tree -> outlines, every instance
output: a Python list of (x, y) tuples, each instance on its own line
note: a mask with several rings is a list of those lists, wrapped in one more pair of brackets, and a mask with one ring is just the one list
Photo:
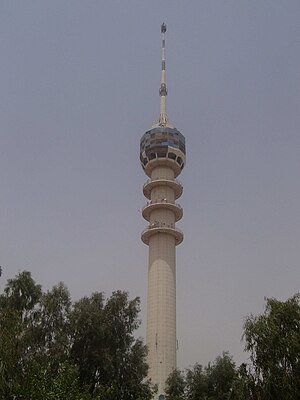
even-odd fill
[(106, 301), (101, 293), (95, 293), (89, 298), (85, 297), (75, 304), (72, 319), (73, 344), (71, 350), (71, 357), (79, 369), (80, 383), (82, 387), (88, 387), (90, 395), (102, 394), (106, 400), (120, 398), (125, 399), (151, 399), (151, 393), (149, 382), (144, 380), (147, 374), (148, 367), (145, 361), (146, 349), (141, 340), (135, 339), (133, 334), (139, 325), (138, 315), (139, 311), (139, 299), (128, 300), (128, 293), (117, 291)]
[(236, 375), (235, 362), (234, 364), (232, 357), (227, 353), (229, 352), (224, 352), (222, 356), (218, 356), (212, 364), (209, 363), (205, 370), (207, 379), (207, 393), (208, 399), (221, 400), (226, 400), (231, 398), (232, 391)]
[(238, 399), (238, 397), (233, 397), (233, 393), (237, 376), (236, 368), (231, 356), (226, 352), (216, 358), (214, 362), (210, 363), (204, 368), (199, 364), (195, 364), (191, 369), (187, 369), (185, 375), (176, 370), (171, 373), (167, 381), (166, 394), (166, 400), (221, 400)]
[(39, 358), (39, 364), (44, 366), (49, 373), (55, 374), (63, 362), (68, 360), (70, 349), (70, 333), (71, 301), (69, 291), (63, 283), (60, 283), (47, 292), (42, 293), (39, 302), (31, 314), (26, 328), (24, 332), (25, 339), (27, 343), (27, 361), (33, 360), (37, 361)]
[(23, 380), (24, 358), (27, 352), (28, 343), (26, 342), (25, 333), (29, 323), (30, 317), (41, 296), (41, 287), (35, 283), (31, 276), (30, 272), (25, 271), (16, 275), (15, 279), (9, 279), (3, 293), (0, 295), (0, 393), (1, 399), (9, 400), (14, 398), (15, 394), (23, 384)]
[(185, 398), (185, 389), (186, 385), (185, 378), (182, 372), (175, 368), (169, 376), (166, 382), (166, 400), (184, 400)]
[(3, 293), (0, 297), (0, 304), (1, 308), (8, 308), (20, 313), (18, 314), (23, 320), (30, 311), (32, 310), (39, 300), (41, 295), (41, 286), (36, 284), (32, 278), (31, 273), (27, 271), (23, 271), (17, 275), (15, 279), (9, 279)]
[(261, 315), (257, 316), (249, 316), (246, 320), (244, 327), (244, 338), (246, 342), (245, 350), (249, 351), (252, 364), (250, 367), (249, 372), (256, 385), (256, 393), (259, 399), (268, 400), (274, 399), (289, 400), (299, 398), (300, 388), (300, 305), (299, 303), (300, 295), (298, 294), (284, 302), (279, 301), (273, 298), (267, 300), (265, 312)]
[(103, 365), (102, 361), (106, 359), (104, 343), (105, 339), (103, 318), (104, 298), (103, 293), (94, 293), (90, 298), (85, 297), (76, 302), (74, 306), (71, 318), (72, 333), (71, 360), (78, 366), (80, 383), (81, 387), (89, 386), (89, 393), (94, 393), (99, 375), (103, 377), (104, 373), (101, 369)]
[(236, 372), (236, 377), (233, 383), (232, 392), (230, 399), (235, 400), (260, 400), (260, 397), (258, 397), (257, 387), (252, 375), (249, 372), (249, 367), (246, 363), (242, 363)]
[(191, 368), (186, 371), (186, 396), (187, 400), (202, 400), (206, 399), (207, 391), (208, 390), (207, 385), (207, 377), (202, 365), (197, 363)]
[(126, 399), (148, 400), (152, 399), (152, 390), (147, 379), (146, 348), (140, 339), (134, 337), (135, 331), (139, 325), (138, 314), (140, 309), (138, 297), (130, 301), (128, 293), (117, 291), (107, 300), (102, 293), (95, 293), (90, 297), (85, 297), (72, 304), (68, 290), (64, 284), (60, 283), (47, 292), (42, 292), (41, 287), (34, 282), (30, 273), (25, 271), (8, 281), (3, 293), (0, 297), (0, 400), (26, 400), (30, 399), (41, 400), (105, 400)]

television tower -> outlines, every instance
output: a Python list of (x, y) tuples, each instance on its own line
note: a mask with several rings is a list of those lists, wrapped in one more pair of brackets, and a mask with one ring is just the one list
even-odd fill
[(143, 217), (150, 223), (142, 233), (141, 240), (149, 246), (147, 321), (147, 336), (149, 375), (153, 384), (157, 385), (158, 391), (155, 398), (159, 400), (165, 399), (165, 383), (169, 375), (176, 367), (176, 353), (177, 349), (176, 326), (176, 246), (183, 241), (183, 234), (174, 224), (182, 218), (183, 211), (180, 205), (174, 201), (182, 195), (183, 187), (176, 178), (181, 172), (185, 164), (185, 138), (169, 121), (166, 110), (166, 100), (167, 96), (165, 42), (166, 26), (164, 22), (161, 26), (162, 40), (162, 53), (161, 80), (159, 92), (160, 98), (160, 113), (158, 121), (142, 137), (140, 143), (140, 159), (144, 172), (149, 178), (143, 187), (143, 192), (148, 201), (142, 212)]

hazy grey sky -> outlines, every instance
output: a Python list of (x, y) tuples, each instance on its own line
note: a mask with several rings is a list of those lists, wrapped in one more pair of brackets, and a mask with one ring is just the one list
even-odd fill
[(21, 270), (28, 269), (45, 290), (62, 280), (66, 283), (74, 299), (102, 290), (109, 296), (114, 289), (128, 290), (132, 297), (140, 295), (142, 302), (142, 325), (140, 335), (145, 335), (148, 249), (139, 239), (145, 223), (139, 212), (147, 200), (142, 196), (142, 185), (146, 179), (139, 164), (139, 139), (158, 117), (160, 68), (160, 23), (167, 22), (167, 51), (168, 111), (170, 118), (186, 137), (187, 165), (180, 178), (184, 185), (183, 207), (185, 216), (178, 226), (185, 232), (185, 240), (177, 249), (178, 365), (182, 368), (198, 362), (207, 363), (225, 350), (229, 351), (238, 363), (246, 359), (241, 341), (243, 318), (250, 313), (260, 313), (264, 308), (264, 297), (288, 298), (299, 290), (300, 280), (300, 109), (300, 2), (288, 0), (124, 1), (28, 1), (1, 0), (0, 5), (0, 262), (4, 269), (1, 284)]

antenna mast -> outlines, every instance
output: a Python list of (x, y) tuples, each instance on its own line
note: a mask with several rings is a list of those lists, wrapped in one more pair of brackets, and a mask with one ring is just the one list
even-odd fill
[(162, 23), (161, 27), (162, 39), (162, 54), (161, 75), (161, 82), (159, 91), (160, 99), (160, 114), (158, 124), (161, 126), (166, 126), (168, 119), (166, 111), (166, 98), (167, 94), (166, 77), (166, 64), (165, 43), (165, 36), (166, 30), (167, 28), (165, 23)]

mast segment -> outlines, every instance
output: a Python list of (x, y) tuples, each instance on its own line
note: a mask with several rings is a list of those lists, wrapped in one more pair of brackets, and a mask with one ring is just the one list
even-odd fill
[(168, 119), (166, 111), (166, 98), (167, 94), (166, 77), (166, 59), (165, 40), (165, 36), (166, 30), (167, 28), (165, 23), (162, 23), (161, 27), (162, 41), (162, 53), (161, 74), (161, 80), (159, 92), (160, 98), (160, 113), (159, 120), (158, 122), (159, 126), (166, 126)]

